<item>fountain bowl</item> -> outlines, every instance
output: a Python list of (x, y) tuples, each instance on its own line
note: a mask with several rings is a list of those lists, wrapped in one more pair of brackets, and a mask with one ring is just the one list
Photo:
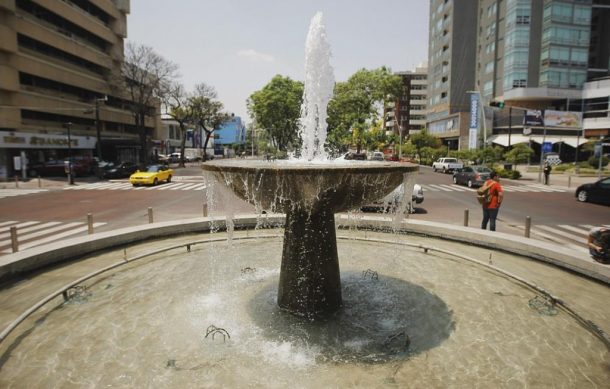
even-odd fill
[(353, 209), (384, 197), (404, 181), (405, 175), (417, 172), (419, 168), (416, 164), (391, 162), (350, 161), (340, 162), (266, 161), (240, 160), (205, 162), (202, 166), (204, 171), (210, 172), (221, 182), (225, 183), (236, 194), (243, 199), (266, 210), (278, 212), (286, 212), (288, 208), (297, 206), (307, 209), (314, 209), (324, 204), (332, 213)]

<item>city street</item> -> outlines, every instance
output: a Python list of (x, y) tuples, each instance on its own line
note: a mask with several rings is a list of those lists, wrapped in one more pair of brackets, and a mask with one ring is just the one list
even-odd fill
[[(155, 222), (190, 218), (202, 216), (207, 188), (198, 165), (177, 169), (172, 183), (149, 187), (132, 187), (126, 179), (108, 181), (91, 178), (77, 179), (76, 185), (70, 186), (62, 179), (44, 181), (39, 188), (35, 180), (21, 184), (17, 190), (13, 183), (5, 183), (0, 191), (0, 255), (11, 252), (10, 226), (17, 226), (20, 250), (53, 241), (87, 234), (87, 213), (93, 214), (95, 231), (99, 232), (148, 223), (148, 207), (152, 208)], [(574, 187), (555, 185), (545, 186), (530, 178), (517, 180), (501, 180), (505, 190), (505, 201), (499, 213), (497, 230), (523, 236), (526, 216), (531, 216), (533, 238), (555, 242), (585, 252), (587, 232), (591, 227), (610, 224), (610, 208), (606, 206), (577, 202), (574, 196)], [(453, 184), (451, 174), (434, 173), (429, 167), (422, 166), (415, 181), (423, 187), (425, 199), (423, 203), (416, 205), (416, 212), (408, 217), (413, 219), (434, 221), (457, 225), (463, 225), (465, 209), (469, 214), (469, 226), (476, 228), (480, 224), (482, 213), (475, 197), (475, 189)], [(215, 203), (209, 206), (210, 215), (253, 213), (255, 208), (218, 186)]]

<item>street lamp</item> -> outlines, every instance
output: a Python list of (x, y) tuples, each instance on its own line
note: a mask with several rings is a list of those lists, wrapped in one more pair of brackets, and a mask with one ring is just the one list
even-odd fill
[(100, 102), (105, 102), (108, 100), (107, 96), (102, 97), (104, 98), (99, 98), (95, 99), (96, 130), (97, 140), (97, 156), (100, 162), (101, 161), (103, 160), (102, 156), (101, 139), (101, 123), (99, 113), (100, 115)]
[(64, 124), (64, 126), (67, 130), (68, 146), (68, 179), (69, 185), (74, 185), (74, 180), (72, 162), (72, 158), (71, 137), (71, 129), (72, 123), (68, 122)]

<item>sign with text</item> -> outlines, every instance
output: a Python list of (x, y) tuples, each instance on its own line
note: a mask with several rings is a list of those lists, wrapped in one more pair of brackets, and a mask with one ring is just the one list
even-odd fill
[(473, 93), (471, 94), (470, 115), (469, 138), (469, 149), (477, 149), (478, 131), (479, 122), (478, 117), (480, 101), (480, 97), (479, 94)]
[[(14, 132), (8, 132), (0, 131), (0, 148), (40, 149), (68, 149), (68, 141), (67, 136), (60, 135)], [(70, 141), (70, 147), (74, 149), (95, 149), (97, 137), (79, 136), (72, 135)]]

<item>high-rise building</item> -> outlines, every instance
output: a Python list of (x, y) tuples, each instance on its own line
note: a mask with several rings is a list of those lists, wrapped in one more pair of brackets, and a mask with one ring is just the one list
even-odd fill
[(386, 131), (391, 131), (399, 136), (402, 133), (403, 138), (414, 132), (418, 132), (425, 128), (426, 123), (427, 91), (427, 66), (422, 64), (413, 71), (396, 72), (402, 79), (402, 94), (397, 100), (388, 104), (385, 109), (385, 123)]
[[(98, 130), (101, 135), (100, 150), (104, 159), (137, 161), (141, 148), (128, 100), (115, 86), (123, 58), (123, 43), (127, 33), (126, 17), (130, 9), (130, 0), (0, 0), (0, 179), (14, 175), (13, 157), (25, 156), (30, 164), (53, 160), (62, 160), (68, 158), (68, 150), (83, 158), (97, 155)], [(161, 119), (148, 119), (146, 126), (152, 131)], [(66, 139), (70, 130), (70, 148)]]
[[(523, 130), (524, 109), (571, 111), (587, 111), (587, 104), (582, 102), (582, 90), (585, 82), (610, 75), (610, 0), (483, 0), (466, 2), (474, 5), (475, 10), (455, 0), (431, 0), (429, 60), (429, 105), (428, 126), (431, 133), (439, 136), (452, 148), (467, 148), (469, 143), (465, 141), (467, 123), (470, 117), (468, 100), (472, 93), (480, 97), (482, 115), (479, 144), (484, 140), (507, 147), (520, 138), (511, 137), (511, 133)], [(576, 128), (546, 128), (554, 150), (573, 155), (582, 127)], [(528, 141), (533, 140), (533, 148), (540, 151), (544, 128), (533, 127)], [(459, 42), (467, 46), (462, 57), (456, 55), (452, 51)], [(493, 101), (502, 101), (506, 107), (501, 110), (488, 108)], [(452, 144), (453, 135), (459, 134), (459, 144)], [(461, 79), (461, 88), (448, 88)], [(470, 49), (474, 50), (474, 62), (470, 63)], [(471, 35), (470, 23), (474, 23), (474, 35)], [(562, 143), (570, 147), (561, 148)]]
[(463, 144), (467, 144), (470, 101), (468, 92), (473, 90), (474, 86), (477, 31), (477, 1), (467, 0), (430, 0), (430, 19), (428, 65), (428, 103), (427, 126), (430, 134), (437, 136), (451, 149), (457, 149)]

